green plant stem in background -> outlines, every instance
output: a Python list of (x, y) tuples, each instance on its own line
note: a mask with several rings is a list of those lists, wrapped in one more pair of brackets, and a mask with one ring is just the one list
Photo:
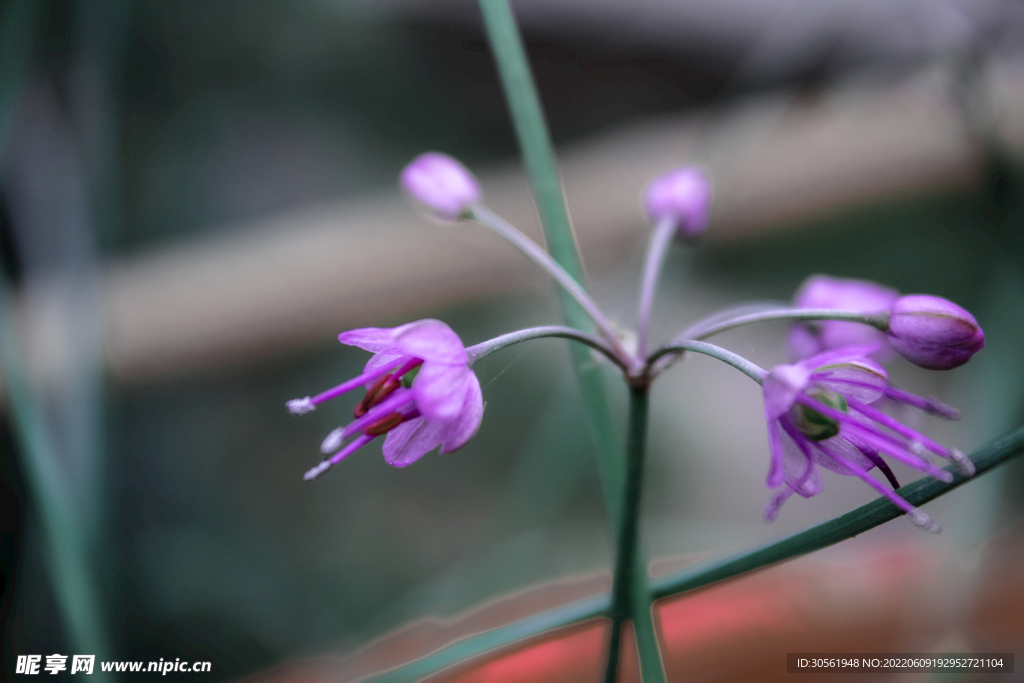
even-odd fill
[(619, 518), (620, 526), (618, 535), (611, 611), (612, 625), (605, 674), (605, 683), (616, 683), (618, 675), (622, 628), (626, 621), (632, 621), (641, 668), (641, 679), (646, 683), (665, 682), (665, 677), (654, 626), (650, 592), (646, 565), (637, 561), (640, 532), (641, 503), (648, 416), (649, 392), (647, 386), (631, 388), (627, 449), (627, 471), (623, 513)]
[[(11, 295), (6, 280), (0, 275), (0, 364), (3, 370), (6, 409), (14, 430), (27, 484), (42, 534), (44, 560), (52, 583), (54, 595), (64, 623), (69, 645), (82, 654), (95, 654), (98, 659), (106, 659), (113, 653), (108, 644), (106, 626), (97, 586), (83, 541), (83, 531), (76, 523), (78, 517), (70, 502), (76, 500), (64, 479), (38, 404), (23, 373), (11, 302)], [(0, 161), (2, 161), (12, 126), (15, 106), (29, 67), (33, 40), (41, 20), (42, 3), (31, 0), (14, 0), (5, 4), (0, 21)], [(101, 680), (110, 680), (115, 677), (96, 668), (94, 674)]]
[[(650, 581), (653, 599), (668, 598), (821, 549), (858, 535), (903, 515), (902, 511), (883, 496), (848, 513), (764, 547), (723, 559), (706, 562)], [(606, 594), (563, 606), (506, 626), (467, 638), (423, 658), (371, 678), (374, 683), (404, 683), (418, 680), (462, 661), (549, 631), (608, 615), (612, 605), (611, 596)], [(908, 502), (919, 507), (939, 497), (1024, 453), (1024, 427), (1015, 431), (992, 441), (973, 452), (970, 457), (977, 471), (973, 478), (964, 477), (953, 464), (945, 469), (954, 476), (949, 484), (926, 476), (900, 488), (900, 493)]]
[[(69, 493), (69, 483), (64, 479), (36, 400), (23, 373), (17, 338), (14, 328), (10, 294), (6, 282), (0, 281), (0, 360), (2, 364), (7, 408), (12, 420), (26, 479), (43, 534), (45, 559), (53, 583), (54, 593), (66, 626), (70, 646), (79, 654), (96, 654), (97, 660), (110, 658), (111, 651), (106, 640), (106, 630), (97, 588), (82, 541), (83, 536), (70, 501), (77, 500)], [(97, 667), (95, 673), (104, 678), (110, 678)]]
[[(479, 4), (518, 140), (520, 149), (544, 230), (548, 250), (556, 262), (578, 283), (584, 284), (583, 270), (565, 203), (553, 149), (521, 39), (511, 9), (505, 0), (480, 0)], [(588, 418), (597, 445), (599, 474), (613, 530), (621, 508), (623, 477), (622, 467), (623, 457), (609, 407), (600, 368), (595, 367), (588, 349), (573, 345), (571, 352)], [(587, 333), (592, 329), (589, 317), (569, 293), (559, 290), (566, 323)]]

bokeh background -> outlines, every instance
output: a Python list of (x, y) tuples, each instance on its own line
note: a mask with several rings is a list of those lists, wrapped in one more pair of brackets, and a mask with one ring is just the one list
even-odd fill
[[(300, 475), (319, 460), (319, 442), (352, 408), (346, 401), (294, 419), (283, 404), (358, 374), (367, 355), (334, 341), (343, 329), (441, 317), (469, 344), (518, 328), (560, 321), (552, 284), (516, 252), (477, 226), (434, 226), (409, 207), (396, 188), (397, 172), (418, 152), (436, 148), (458, 157), (478, 173), (492, 207), (541, 240), (477, 7), (465, 1), (6, 1), (0, 4), (3, 157), (0, 162), (0, 238), (5, 276), (13, 287), (23, 356), (96, 574), (116, 658), (210, 660), (212, 681), (290, 675), (346, 680), (367, 669), (360, 647), (419, 618), (451, 619), (496, 598), (555, 581), (601, 591), (612, 554), (591, 446), (564, 342), (549, 340), (512, 348), (477, 365), (488, 408), (480, 433), (461, 451), (394, 470), (371, 445), (312, 484)], [(616, 2), (531, 0), (515, 3), (563, 169), (566, 192), (595, 296), (617, 321), (630, 327), (645, 233), (639, 198), (645, 183), (674, 166), (701, 162), (716, 178), (712, 229), (697, 249), (671, 253), (655, 317), (656, 338), (666, 339), (703, 314), (744, 299), (786, 299), (813, 273), (873, 279), (904, 291), (944, 295), (976, 313), (989, 346), (967, 366), (941, 375), (894, 362), (895, 383), (962, 407), (961, 423), (920, 422), (932, 434), (967, 451), (1020, 424), (1024, 407), (1024, 251), (1020, 156), (1024, 149), (1024, 10), (1013, 0), (717, 0)], [(1021, 498), (1024, 471), (1017, 462), (926, 507), (946, 531), (929, 537), (902, 520), (792, 565), (810, 614), (855, 607), (866, 596), (901, 596), (863, 618), (863, 636), (900, 617), (889, 649), (1011, 651), (1024, 645)], [(759, 390), (742, 375), (697, 357), (672, 368), (655, 387), (643, 534), (648, 556), (668, 568), (773, 540), (873, 499), (863, 483), (832, 475), (821, 497), (791, 500), (773, 525), (761, 522), (767, 456)], [(8, 410), (2, 436), (4, 668), (11, 672), (17, 654), (72, 652), (46, 570), (45, 545)], [(723, 334), (722, 344), (765, 365), (788, 360), (783, 325)], [(873, 559), (897, 549), (914, 578), (877, 571)], [(842, 567), (864, 567), (854, 578), (816, 584)], [(735, 637), (752, 641), (772, 628), (770, 620)]]

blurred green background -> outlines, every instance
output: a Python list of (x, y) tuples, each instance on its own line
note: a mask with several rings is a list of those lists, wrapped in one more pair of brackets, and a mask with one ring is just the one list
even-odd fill
[[(0, 230), (4, 266), (30, 321), (35, 292), (57, 290), (65, 317), (29, 337), (29, 355), (64, 359), (32, 374), (99, 578), (116, 658), (210, 660), (213, 681), (237, 678), (294, 658), (351, 650), (419, 616), (446, 617), (536, 583), (608, 569), (611, 549), (592, 452), (564, 343), (551, 340), (512, 348), (477, 365), (487, 405), (482, 430), (465, 449), (399, 470), (386, 465), (372, 444), (314, 483), (302, 482), (301, 474), (318, 461), (318, 443), (352, 408), (344, 401), (297, 420), (284, 411), (285, 400), (319, 391), (360, 372), (367, 354), (337, 344), (333, 335), (351, 326), (389, 326), (424, 317), (442, 318), (469, 344), (521, 327), (559, 322), (556, 298), (538, 273), (479, 290), (473, 282), (445, 290), (414, 312), (383, 299), (342, 319), (310, 310), (311, 326), (239, 319), (237, 347), (183, 342), (164, 365), (158, 348), (139, 369), (121, 363), (109, 339), (109, 272), (156, 257), (185, 260), (206, 249), (287, 237), (314, 206), (344, 216), (348, 206), (401, 205), (394, 182), (403, 164), (424, 149), (444, 149), (504, 188), (517, 150), (476, 8), (468, 2), (89, 2), (0, 3), (7, 49), (26, 53), (24, 73), (4, 76), (16, 86), (2, 167)], [(1020, 167), (1024, 25), (1014, 3), (943, 4), (941, 13), (914, 3), (817, 3), (813, 18), (799, 2), (783, 8), (737, 0), (729, 3), (645, 3), (627, 18), (610, 3), (516, 3), (556, 144), (575, 151), (587, 169), (587, 150), (629, 147), (630, 179), (664, 172), (630, 141), (675, 121), (697, 122), (688, 143), (693, 159), (724, 170), (712, 231), (693, 259), (680, 247), (669, 258), (655, 329), (662, 340), (705, 312), (744, 299), (787, 299), (805, 277), (818, 271), (951, 298), (976, 314), (989, 345), (970, 365), (938, 377), (898, 363), (891, 372), (899, 385), (963, 407), (962, 423), (926, 426), (951, 444), (971, 449), (1021, 423), (1024, 292)], [(654, 393), (644, 540), (650, 559), (738, 550), (808, 526), (874, 498), (863, 484), (828, 475), (822, 497), (791, 501), (771, 527), (761, 522), (767, 456), (758, 387), (705, 359), (690, 359), (664, 376)], [(787, 170), (743, 155), (783, 128), (799, 137), (803, 111), (866, 108), (880, 93), (916, 92), (953, 119), (947, 173), (936, 175), (925, 154), (898, 172), (906, 182), (845, 195), (796, 179), (785, 195), (741, 193), (736, 177), (773, 179)], [(43, 548), (8, 415), (2, 437), (4, 667), (12, 672), (17, 654), (71, 652), (44, 566)], [(947, 532), (932, 539), (897, 521), (874, 533), (876, 539), (970, 554), (994, 535), (1020, 529), (1019, 462), (928, 507)], [(632, 223), (595, 248), (591, 274), (597, 299), (628, 327), (643, 243), (638, 184), (617, 189), (631, 200)], [(765, 365), (787, 360), (783, 326), (723, 335), (721, 343)], [(287, 294), (292, 275), (268, 265), (258, 279)], [(433, 227), (407, 209), (407, 220), (450, 241), (473, 229)], [(856, 186), (871, 166), (816, 170)], [(378, 264), (382, 289), (398, 277), (386, 251), (366, 256)], [(814, 170), (815, 145), (843, 150), (830, 138), (791, 152)], [(204, 292), (181, 268), (183, 305)], [(613, 164), (589, 170), (616, 187)], [(586, 203), (567, 174), (571, 210)], [(576, 224), (587, 257), (587, 224)], [(620, 408), (624, 390), (610, 382)]]

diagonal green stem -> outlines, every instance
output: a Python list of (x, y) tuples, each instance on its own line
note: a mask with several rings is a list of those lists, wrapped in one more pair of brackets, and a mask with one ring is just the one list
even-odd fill
[(75, 500), (63, 475), (39, 407), (24, 375), (13, 320), (10, 294), (6, 283), (0, 279), (0, 355), (8, 410), (11, 415), (27, 482), (44, 537), (44, 551), (56, 598), (61, 610), (70, 643), (77, 652), (93, 654), (106, 660), (112, 652), (108, 646), (102, 608), (95, 580), (88, 561), (83, 539), (71, 501)]
[[(879, 498), (846, 514), (761, 548), (723, 559), (710, 561), (652, 580), (651, 591), (654, 600), (671, 597), (821, 549), (858, 535), (903, 515), (902, 511), (885, 498)], [(418, 680), (454, 664), (544, 632), (608, 615), (612, 606), (611, 596), (606, 594), (574, 603), (465, 639), (423, 658), (373, 677), (373, 683), (405, 683)], [(1024, 454), (1024, 427), (994, 440), (973, 452), (970, 457), (977, 471), (973, 478), (964, 477), (954, 465), (946, 469), (955, 477), (951, 483), (924, 477), (901, 488), (900, 493), (910, 503), (918, 507), (945, 494), (996, 467)]]
[[(569, 218), (553, 148), (520, 35), (507, 0), (479, 0), (486, 30), (496, 63), (543, 228), (548, 249), (553, 258), (571, 278), (585, 286), (584, 272)], [(571, 351), (590, 427), (595, 438), (598, 455), (598, 467), (607, 508), (614, 528), (621, 506), (623, 456), (610, 411), (600, 369), (594, 365), (587, 349), (574, 344)], [(564, 290), (559, 291), (565, 319), (568, 325), (584, 331), (592, 330), (590, 319), (578, 303)]]
[(611, 634), (605, 672), (605, 683), (616, 683), (618, 675), (622, 628), (626, 621), (632, 621), (639, 655), (642, 680), (648, 683), (665, 682), (665, 677), (653, 621), (651, 599), (645, 562), (638, 561), (639, 529), (649, 397), (648, 387), (633, 387), (630, 393), (630, 410), (627, 447), (627, 471), (623, 513), (619, 520), (619, 531), (613, 587), (611, 615), (612, 619)]

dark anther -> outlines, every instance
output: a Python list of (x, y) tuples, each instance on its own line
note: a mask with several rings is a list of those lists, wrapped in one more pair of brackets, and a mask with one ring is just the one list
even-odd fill
[(372, 423), (364, 428), (363, 433), (368, 436), (379, 436), (387, 432), (402, 423), (405, 418), (401, 413), (393, 412)]
[(363, 417), (370, 409), (381, 402), (397, 389), (401, 384), (400, 379), (392, 374), (386, 374), (377, 380), (370, 388), (362, 400), (356, 407), (353, 413), (355, 418)]

